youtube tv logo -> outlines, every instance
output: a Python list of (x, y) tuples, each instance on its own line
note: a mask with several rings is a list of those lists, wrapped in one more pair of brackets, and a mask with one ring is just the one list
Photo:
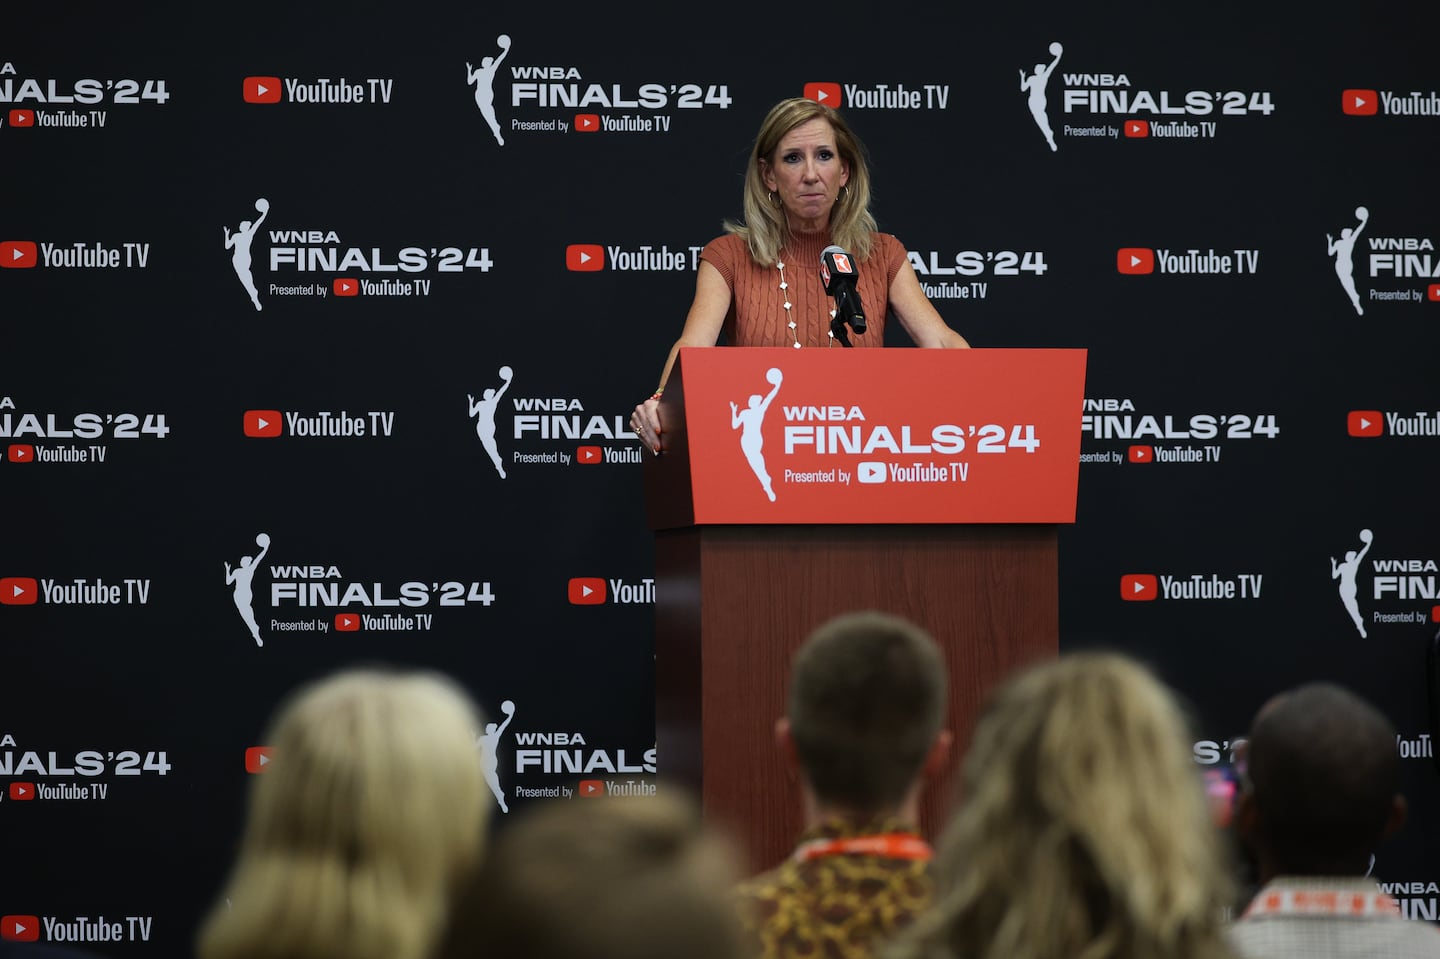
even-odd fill
[(253, 746), (247, 748), (245, 752), (245, 766), (247, 774), (261, 774), (268, 771), (268, 766), (272, 760), (272, 748), (267, 746)]
[(1120, 248), (1117, 253), (1117, 269), (1122, 274), (1132, 275), (1151, 274), (1154, 269), (1154, 254), (1152, 249), (1146, 248)]
[(33, 446), (29, 444), (11, 444), (7, 449), (7, 458), (10, 462), (19, 463), (29, 463), (34, 461), (35, 456)]
[(886, 463), (877, 461), (864, 461), (857, 465), (857, 481), (864, 484), (874, 484), (885, 483), (887, 479)]
[(576, 451), (576, 463), (580, 465), (590, 465), (599, 463), (603, 461), (603, 452), (601, 447), (597, 446), (579, 446)]
[(32, 915), (6, 915), (0, 918), (0, 940), (19, 942), (38, 942), (41, 927), (38, 916)]
[(351, 297), (359, 295), (360, 289), (358, 280), (348, 277), (338, 277), (334, 279), (332, 287), (333, 294), (338, 297)]
[(566, 265), (568, 270), (579, 272), (593, 272), (603, 270), (604, 266), (604, 252), (602, 246), (595, 244), (571, 244), (566, 247)]
[(35, 799), (36, 795), (36, 789), (34, 783), (28, 782), (13, 782), (9, 784), (8, 795), (10, 800), (15, 801), (30, 801)]
[(38, 601), (38, 583), (36, 579), (27, 577), (5, 577), (0, 579), (0, 604), (9, 605), (35, 605)]
[(1384, 419), (1382, 413), (1376, 410), (1352, 410), (1347, 417), (1347, 433), (1353, 437), (1377, 437), (1384, 435)]
[(579, 605), (594, 605), (605, 604), (607, 597), (607, 587), (604, 579), (595, 577), (577, 577), (569, 579), (568, 588), (568, 596), (570, 604)]
[(340, 613), (335, 616), (334, 623), (334, 627), (337, 632), (348, 632), (359, 631), (361, 627), (361, 621), (358, 614), (350, 613)]
[(279, 77), (271, 76), (249, 76), (244, 78), (243, 85), (243, 98), (246, 103), (267, 104), (273, 104), (281, 101), (282, 91), (282, 84)]
[(581, 780), (577, 787), (578, 795), (583, 798), (592, 798), (606, 795), (606, 788), (603, 780)]
[(818, 102), (832, 108), (840, 108), (842, 104), (841, 88), (840, 84), (831, 82), (813, 82), (804, 84), (803, 93), (804, 97)]
[(1347, 89), (1342, 92), (1342, 109), (1345, 114), (1355, 116), (1370, 116), (1378, 113), (1379, 99), (1377, 91), (1373, 89)]
[(1124, 127), (1124, 133), (1127, 138), (1147, 138), (1150, 134), (1150, 126), (1148, 120), (1138, 119), (1130, 119), (1125, 122)]
[(1150, 463), (1154, 461), (1154, 453), (1153, 446), (1149, 445), (1133, 445), (1129, 447), (1127, 456), (1128, 462), (1135, 463)]
[(9, 124), (13, 127), (33, 127), (35, 123), (35, 116), (34, 111), (25, 109), (14, 109), (9, 112)]
[(1152, 601), (1158, 598), (1158, 581), (1156, 576), (1152, 574), (1126, 574), (1121, 577), (1120, 584), (1120, 592), (1122, 600), (1131, 601)]
[(38, 251), (37, 244), (32, 241), (13, 241), (0, 241), (0, 268), (20, 269), (33, 268), (38, 265)]
[(601, 129), (600, 117), (596, 114), (577, 114), (574, 118), (574, 130), (577, 132), (595, 132)]
[(256, 438), (270, 438), (282, 436), (283, 431), (283, 416), (279, 410), (247, 410), (244, 415), (243, 426), (245, 436)]

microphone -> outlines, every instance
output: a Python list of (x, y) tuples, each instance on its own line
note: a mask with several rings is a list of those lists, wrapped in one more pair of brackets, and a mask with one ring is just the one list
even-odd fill
[(825, 292), (835, 298), (836, 313), (832, 323), (832, 331), (845, 347), (851, 346), (844, 328), (847, 323), (856, 334), (865, 334), (867, 326), (857, 289), (858, 275), (852, 255), (835, 244), (823, 249), (821, 256), (821, 271)]

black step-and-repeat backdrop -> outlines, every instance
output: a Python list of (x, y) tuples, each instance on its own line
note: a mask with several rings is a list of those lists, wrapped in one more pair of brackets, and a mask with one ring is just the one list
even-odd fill
[(841, 108), (870, 148), (880, 226), (899, 236), (940, 312), (976, 346), (1089, 348), (1078, 523), (1062, 532), (1062, 649), (1114, 646), (1150, 660), (1195, 706), (1197, 763), (1219, 764), (1268, 694), (1308, 678), (1340, 679), (1381, 704), (1395, 721), (1413, 820), (1375, 865), (1411, 917), (1434, 920), (1440, 894), (1440, 784), (1425, 716), (1424, 647), (1440, 624), (1440, 373), (1440, 85), (1431, 2), (1267, 21), (1254, 12), (1140, 10), (1105, 17), (1026, 6), (993, 12), (825, 11), (799, 7), (645, 14), (590, 5), (436, 10), (362, 7), (7, 11), (0, 50), (0, 646), (0, 935), (98, 944), (118, 955), (182, 955), (233, 854), (248, 776), (264, 774), (263, 722), (285, 691), (344, 664), (375, 661), (436, 667), (461, 678), (495, 722), (476, 741), (493, 764), (497, 822), (528, 804), (654, 789), (653, 561), (628, 410), (649, 393), (691, 299), (697, 251), (739, 207), (748, 142), (777, 99), (806, 94)]

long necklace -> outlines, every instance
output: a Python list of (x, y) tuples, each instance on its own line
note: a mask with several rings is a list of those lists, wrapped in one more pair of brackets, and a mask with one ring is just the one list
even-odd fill
[[(788, 320), (788, 327), (792, 334), (793, 347), (797, 349), (802, 348), (802, 344), (799, 339), (797, 323), (792, 312), (792, 305), (788, 293), (788, 284), (785, 273), (785, 263), (781, 260), (777, 260), (777, 266), (780, 276), (780, 282), (779, 286), (784, 300), (783, 304)], [(827, 326), (828, 345), (833, 347), (834, 337), (834, 331)], [(830, 320), (834, 319), (836, 311), (832, 309), (828, 313)]]

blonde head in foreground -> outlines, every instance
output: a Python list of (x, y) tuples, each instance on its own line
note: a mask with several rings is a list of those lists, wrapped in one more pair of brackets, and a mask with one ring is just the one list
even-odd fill
[(431, 951), (448, 917), (448, 904), (455, 888), (476, 867), (490, 806), (475, 744), (482, 721), (473, 703), (457, 685), (441, 675), (360, 670), (343, 672), (300, 689), (278, 711), (266, 740), (273, 750), (269, 771), (254, 778), (241, 848), (225, 889), (198, 936), (198, 959), (254, 959), (258, 957), (365, 959), (420, 959)]
[(980, 959), (1160, 959), (1228, 956), (1222, 933), (1223, 908), (1231, 901), (1229, 880), (1182, 714), (1171, 694), (1143, 667), (1116, 654), (1073, 654), (1023, 672), (997, 690), (978, 723), (963, 769), (963, 801), (939, 849), (937, 902), (897, 950), (896, 956)]

